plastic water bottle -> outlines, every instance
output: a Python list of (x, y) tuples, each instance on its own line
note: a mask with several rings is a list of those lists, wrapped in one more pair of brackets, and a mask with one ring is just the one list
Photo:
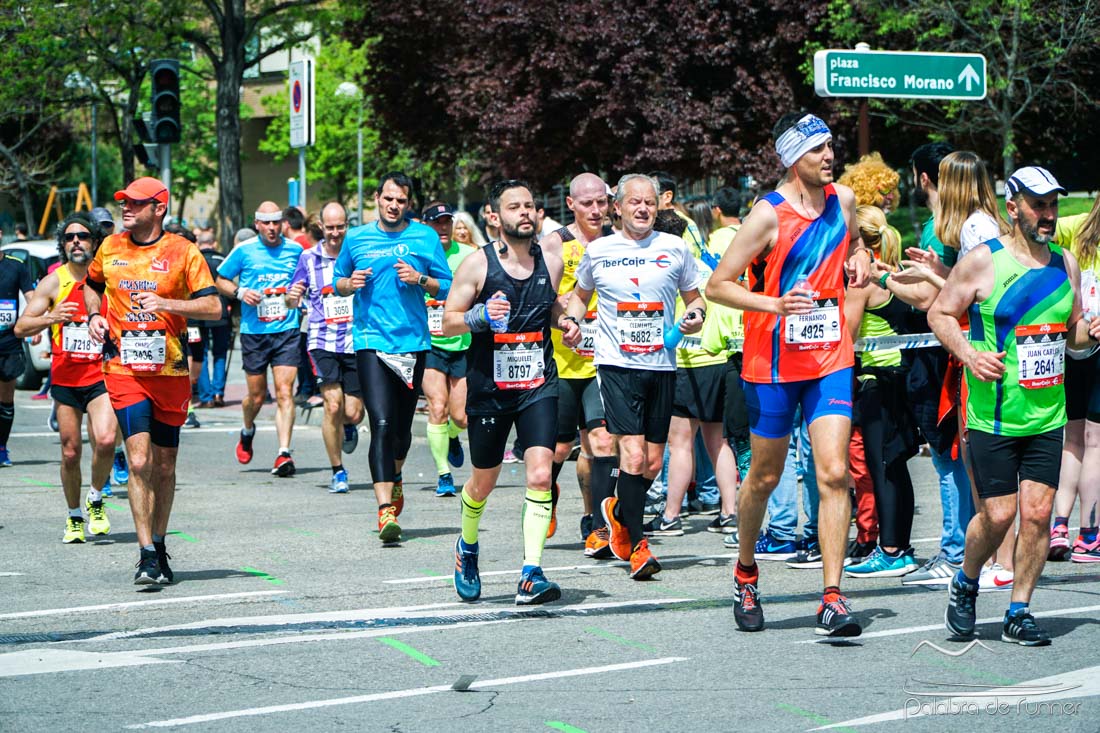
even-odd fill
[[(505, 333), (508, 329), (508, 316), (506, 316), (501, 319), (495, 320), (489, 317), (490, 329), (496, 333)], [(495, 300), (507, 303), (508, 301), (507, 297), (503, 295), (488, 299), (490, 303)]]
[(807, 274), (804, 273), (799, 275), (798, 279), (793, 289), (798, 289), (807, 291), (813, 293), (814, 289), (809, 280)]
[(664, 336), (664, 345), (666, 349), (675, 349), (681, 341), (684, 335), (683, 331), (679, 327), (680, 322), (674, 322), (673, 327), (665, 331)]

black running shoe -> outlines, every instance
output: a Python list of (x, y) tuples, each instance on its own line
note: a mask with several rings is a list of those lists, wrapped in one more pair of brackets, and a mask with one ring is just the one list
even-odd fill
[(158, 583), (158, 579), (161, 575), (156, 549), (152, 550), (141, 549), (140, 553), (140, 557), (134, 579), (135, 585), (153, 585)]
[(153, 542), (156, 553), (159, 569), (159, 575), (156, 581), (162, 585), (169, 585), (174, 583), (174, 574), (169, 566), (168, 561), (171, 557), (166, 550), (165, 542)]
[(1028, 612), (1012, 615), (1006, 612), (1003, 624), (1001, 640), (1005, 642), (1014, 643), (1029, 647), (1051, 645), (1051, 640), (1049, 634), (1038, 626), (1032, 614)]
[(795, 569), (814, 569), (823, 567), (823, 560), (820, 546), (817, 537), (814, 536), (803, 539), (799, 550), (795, 557), (786, 561), (787, 567)]
[(818, 635), (833, 637), (856, 637), (862, 634), (862, 626), (852, 612), (847, 598), (839, 594), (835, 600), (828, 602), (822, 601), (817, 614), (817, 625), (814, 632)]
[(959, 582), (958, 577), (953, 577), (949, 586), (949, 602), (945, 614), (945, 623), (948, 630), (957, 637), (968, 638), (974, 636), (976, 621), (976, 602), (979, 591), (978, 585), (971, 585)]
[(751, 583), (739, 584), (735, 577), (735, 589), (736, 597), (734, 603), (734, 615), (737, 626), (740, 630), (748, 632), (756, 632), (764, 629), (764, 617), (756, 585)]

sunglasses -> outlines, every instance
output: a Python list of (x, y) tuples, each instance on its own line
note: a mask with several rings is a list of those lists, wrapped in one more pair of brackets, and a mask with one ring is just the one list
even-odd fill
[(63, 241), (67, 242), (73, 239), (77, 239), (81, 241), (90, 241), (92, 237), (91, 233), (84, 231), (86, 232), (70, 232), (63, 234)]
[(157, 203), (157, 199), (149, 199), (140, 200), (124, 199), (121, 206), (131, 208), (142, 208), (149, 204)]

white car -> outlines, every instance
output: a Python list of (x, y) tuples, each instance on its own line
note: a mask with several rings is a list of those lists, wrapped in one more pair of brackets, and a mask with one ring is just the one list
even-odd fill
[[(60, 261), (56, 240), (29, 240), (12, 242), (0, 248), (3, 255), (15, 257), (26, 263), (33, 283), (36, 283), (46, 275), (52, 265)], [(33, 338), (24, 339), (23, 345), (26, 362), (25, 373), (16, 379), (17, 388), (27, 390), (38, 390), (50, 370), (50, 343), (47, 331), (42, 335), (37, 344), (32, 343)], [(24, 295), (19, 293), (19, 312), (22, 313), (26, 306)]]

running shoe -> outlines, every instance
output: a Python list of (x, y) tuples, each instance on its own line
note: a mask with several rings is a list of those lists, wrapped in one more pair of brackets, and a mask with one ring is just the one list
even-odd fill
[(53, 432), (59, 432), (59, 425), (57, 420), (56, 403), (55, 403), (49, 416), (47, 421), (47, 425), (49, 429)]
[(733, 532), (729, 533), (724, 536), (722, 544), (725, 548), (735, 549), (739, 548), (739, 531), (735, 528)]
[(5, 447), (0, 447), (0, 467), (12, 467), (13, 465), (12, 461), (11, 461), (8, 449)]
[(817, 615), (817, 624), (815, 628), (815, 634), (822, 636), (835, 637), (856, 637), (861, 635), (863, 628), (852, 612), (848, 599), (844, 595), (838, 594), (835, 599), (827, 602), (823, 599), (819, 607)]
[(966, 583), (961, 583), (956, 574), (949, 583), (949, 602), (945, 614), (945, 623), (947, 628), (955, 637), (968, 638), (974, 636), (976, 621), (976, 602), (979, 592), (979, 586)]
[(520, 462), (520, 458), (516, 456), (514, 452), (510, 449), (507, 449), (504, 454), (502, 459), (502, 463), (507, 464), (514, 464)]
[(1033, 615), (1028, 612), (1010, 614), (1006, 611), (1003, 623), (1001, 639), (1002, 641), (1030, 647), (1051, 645), (1051, 640), (1049, 634), (1037, 625)]
[(594, 520), (592, 514), (586, 514), (581, 517), (580, 522), (581, 542), (585, 541), (592, 531)]
[(240, 464), (246, 464), (250, 463), (253, 457), (253, 440), (256, 434), (247, 435), (241, 430), (239, 437), (239, 441), (236, 447), (236, 455), (237, 459)]
[(120, 449), (116, 449), (112, 469), (112, 480), (117, 485), (124, 485), (128, 483), (129, 471), (127, 460), (124, 450)]
[(1051, 528), (1050, 540), (1047, 559), (1050, 561), (1064, 561), (1068, 559), (1072, 551), (1070, 542), (1068, 536), (1069, 532), (1067, 526), (1063, 524), (1056, 524)]
[(296, 468), (293, 460), (289, 452), (280, 452), (276, 458), (271, 473), (276, 476), (284, 478), (293, 476), (296, 472)]
[(187, 413), (186, 420), (182, 427), (192, 429), (201, 427), (201, 424), (197, 418), (196, 414), (192, 411)]
[(157, 561), (159, 568), (159, 574), (157, 578), (157, 582), (162, 585), (169, 585), (174, 583), (174, 574), (168, 564), (168, 560), (172, 558), (166, 551), (165, 541), (158, 542), (154, 541), (153, 545), (156, 553)]
[(1100, 534), (1090, 543), (1086, 541), (1079, 535), (1074, 544), (1071, 557), (1071, 561), (1077, 563), (1095, 563), (1100, 562)]
[(456, 541), (455, 550), (454, 586), (460, 598), (466, 601), (475, 601), (481, 596), (481, 583), (478, 570), (478, 548), (476, 544), (472, 547), (464, 543), (459, 537)]
[(750, 632), (757, 632), (764, 629), (764, 616), (756, 583), (739, 583), (735, 575), (734, 582), (735, 598), (733, 606), (736, 625), (741, 631)]
[(609, 534), (606, 527), (601, 527), (592, 531), (587, 537), (585, 543), (584, 556), (595, 559), (607, 559), (611, 558), (613, 554), (609, 544)]
[(802, 538), (797, 554), (792, 558), (786, 561), (786, 566), (793, 569), (814, 569), (823, 567), (823, 563), (821, 550), (819, 542), (816, 536)]
[(615, 497), (607, 497), (601, 503), (601, 510), (607, 526), (609, 546), (613, 554), (620, 560), (629, 561), (633, 549), (627, 528), (614, 516), (614, 510), (619, 500)]
[(358, 444), (359, 436), (357, 425), (344, 424), (343, 429), (344, 434), (341, 449), (344, 454), (350, 454), (354, 452)]
[(391, 493), (391, 502), (394, 508), (395, 517), (402, 513), (405, 501), (403, 491), (403, 480), (402, 476), (399, 472), (395, 477)]
[(993, 565), (982, 569), (979, 578), (979, 586), (982, 590), (999, 591), (1010, 591), (1013, 586), (1014, 575), (1013, 571), (1007, 570), (999, 563), (994, 563)]
[(653, 576), (662, 569), (656, 557), (650, 552), (647, 539), (642, 539), (635, 546), (632, 551), (630, 558), (630, 577), (635, 580), (643, 580)]
[(153, 585), (158, 583), (161, 576), (156, 549), (152, 550), (141, 549), (138, 563), (136, 564), (137, 570), (134, 577), (134, 585)]
[(653, 483), (647, 492), (643, 512), (644, 516), (655, 516), (664, 512), (666, 504), (666, 489), (658, 477)]
[(735, 532), (738, 526), (736, 514), (727, 515), (719, 513), (706, 527), (707, 531), (716, 533), (729, 534)]
[(961, 568), (961, 564), (951, 563), (942, 552), (927, 562), (919, 569), (905, 576), (901, 581), (902, 585), (924, 585), (928, 586), (943, 585), (948, 585), (953, 577)]
[(555, 481), (551, 487), (551, 515), (546, 537), (549, 539), (555, 535), (557, 527), (557, 522), (556, 511), (560, 494), (560, 488)]
[(347, 493), (349, 490), (348, 476), (347, 471), (342, 469), (333, 474), (330, 481), (329, 493)]
[(461, 467), (464, 463), (465, 457), (463, 447), (459, 437), (456, 436), (449, 439), (447, 459), (449, 464), (456, 468)]
[(688, 503), (689, 510), (692, 514), (705, 515), (715, 515), (720, 513), (720, 503), (716, 502), (707, 502), (696, 499), (691, 499)]
[(684, 535), (683, 527), (680, 516), (667, 521), (662, 514), (655, 517), (643, 525), (643, 532), (645, 536), (680, 536)]
[(105, 484), (101, 490), (101, 495), (105, 498), (113, 498), (113, 492), (111, 486), (111, 480), (112, 479), (108, 478), (105, 483)]
[(63, 538), (63, 544), (85, 543), (84, 522), (83, 517), (74, 517), (70, 516), (67, 519), (65, 532)]
[(391, 504), (379, 509), (378, 514), (379, 539), (385, 544), (395, 543), (399, 541), (401, 534), (401, 529), (397, 521), (397, 516), (394, 506)]
[(794, 540), (779, 540), (768, 530), (762, 531), (755, 546), (755, 555), (757, 559), (786, 560), (795, 556), (797, 549)]
[(89, 520), (88, 527), (92, 535), (105, 535), (109, 534), (111, 526), (102, 501), (93, 502), (86, 499), (86, 509), (88, 513)]
[(438, 476), (436, 494), (439, 497), (454, 497), (456, 494), (452, 473), (446, 473)]
[(516, 605), (535, 605), (554, 601), (559, 599), (561, 595), (560, 587), (546, 578), (541, 568), (537, 566), (522, 574), (518, 583), (517, 592), (515, 599)]
[(912, 553), (912, 548), (904, 551), (895, 557), (888, 555), (881, 547), (877, 547), (870, 556), (861, 562), (845, 568), (844, 573), (849, 577), (901, 577), (917, 569), (917, 565)]
[(877, 546), (877, 540), (866, 542), (860, 542), (856, 540), (852, 540), (847, 547), (845, 565), (859, 563), (873, 552)]

